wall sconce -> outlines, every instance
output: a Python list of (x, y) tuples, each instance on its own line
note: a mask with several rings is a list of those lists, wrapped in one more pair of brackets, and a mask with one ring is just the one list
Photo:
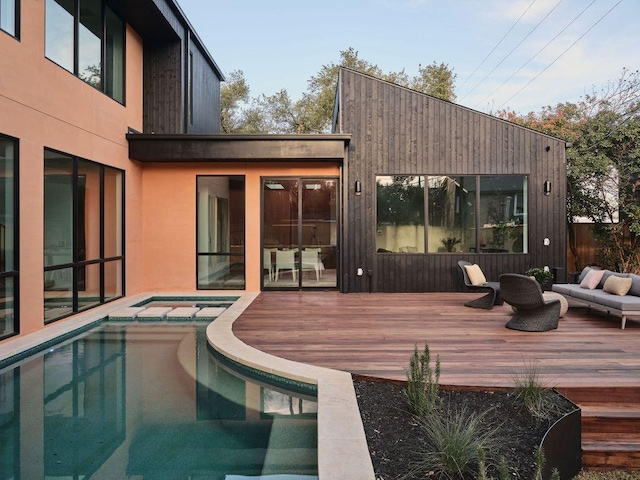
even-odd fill
[(551, 181), (549, 180), (545, 180), (544, 182), (543, 189), (544, 195), (549, 196), (551, 192)]
[(362, 193), (362, 188), (361, 181), (357, 180), (355, 183), (355, 194), (356, 196), (360, 196)]

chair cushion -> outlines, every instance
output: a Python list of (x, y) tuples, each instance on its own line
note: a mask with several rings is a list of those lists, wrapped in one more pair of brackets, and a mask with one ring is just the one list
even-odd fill
[(632, 278), (625, 278), (613, 275), (611, 275), (606, 280), (603, 287), (603, 291), (606, 292), (617, 295), (622, 296), (626, 295), (629, 291), (632, 285)]
[(472, 265), (465, 265), (466, 272), (472, 285), (477, 286), (482, 285), (486, 283), (486, 278), (481, 269), (476, 263)]
[(603, 275), (600, 281), (598, 286), (596, 288), (602, 289), (604, 286), (604, 284), (609, 277), (613, 275), (614, 276), (625, 278), (628, 278), (629, 275), (625, 273), (621, 273), (608, 270), (605, 270)]
[(578, 277), (577, 282), (577, 283), (581, 283), (582, 281), (590, 271), (594, 269), (594, 268), (587, 266), (586, 266), (581, 272)]
[(602, 278), (605, 272), (604, 270), (597, 270), (591, 269), (586, 275), (580, 283), (580, 287), (586, 289), (595, 289), (598, 285)]

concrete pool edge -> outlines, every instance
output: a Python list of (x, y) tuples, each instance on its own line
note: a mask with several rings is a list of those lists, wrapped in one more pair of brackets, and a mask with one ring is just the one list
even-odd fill
[(213, 322), (208, 325), (206, 333), (210, 345), (221, 354), (243, 365), (286, 378), (306, 383), (316, 384), (318, 388), (318, 468), (319, 480), (374, 480), (375, 476), (361, 419), (351, 375), (345, 372), (307, 365), (273, 356), (251, 347), (236, 338), (232, 331), (232, 326), (235, 321), (260, 293), (243, 293), (238, 300)]

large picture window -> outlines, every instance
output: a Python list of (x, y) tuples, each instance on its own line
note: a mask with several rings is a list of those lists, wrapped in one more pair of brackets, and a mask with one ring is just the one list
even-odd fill
[(15, 37), (19, 37), (19, 25), (18, 16), (20, 0), (0, 0), (0, 30), (1, 30)]
[(105, 93), (120, 103), (124, 103), (125, 39), (124, 22), (101, 0), (46, 0), (46, 22), (45, 53), (47, 57), (97, 89)]
[(120, 170), (50, 150), (45, 150), (44, 195), (44, 311), (45, 323), (101, 304), (124, 295), (123, 209), (124, 203), (124, 173)]
[(17, 248), (18, 244), (17, 233), (17, 214), (16, 210), (17, 188), (17, 141), (0, 135), (0, 271), (0, 339), (19, 333), (17, 299), (18, 279)]
[(197, 176), (197, 289), (245, 289), (245, 259), (244, 255), (245, 237), (245, 176)]
[(520, 175), (482, 176), (459, 176), (437, 175), (433, 176), (377, 176), (377, 209), (376, 248), (378, 253), (425, 253), (438, 253), (463, 252), (480, 253), (528, 253), (528, 198), (527, 177)]

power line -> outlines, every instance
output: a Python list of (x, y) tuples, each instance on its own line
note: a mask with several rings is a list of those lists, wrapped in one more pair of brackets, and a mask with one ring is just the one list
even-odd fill
[(586, 31), (566, 49), (548, 65), (541, 71), (535, 76), (526, 84), (504, 102), (499, 108), (501, 108), (516, 96), (520, 93), (544, 73), (549, 68), (553, 65), (562, 57), (597, 25), (614, 9), (623, 1), (620, 0), (612, 7)]
[(485, 57), (459, 88), (462, 89), (469, 79), (473, 77), (473, 76), (489, 57), (504, 40), (520, 21), (537, 0), (533, 0), (516, 21), (511, 27), (493, 48)]
[(575, 17), (559, 32), (554, 37), (519, 68), (500, 85), (488, 95), (482, 101), (477, 103), (476, 106), (483, 103), (487, 100), (499, 90), (517, 74), (527, 65), (533, 60), (552, 43), (588, 9), (598, 0), (594, 0)]
[(493, 69), (484, 76), (470, 91), (465, 94), (465, 97), (472, 93), (481, 83), (485, 80), (516, 50), (538, 27), (549, 17), (564, 0), (559, 0), (557, 4), (540, 20), (533, 29), (531, 29), (527, 35), (508, 53), (495, 65)]

